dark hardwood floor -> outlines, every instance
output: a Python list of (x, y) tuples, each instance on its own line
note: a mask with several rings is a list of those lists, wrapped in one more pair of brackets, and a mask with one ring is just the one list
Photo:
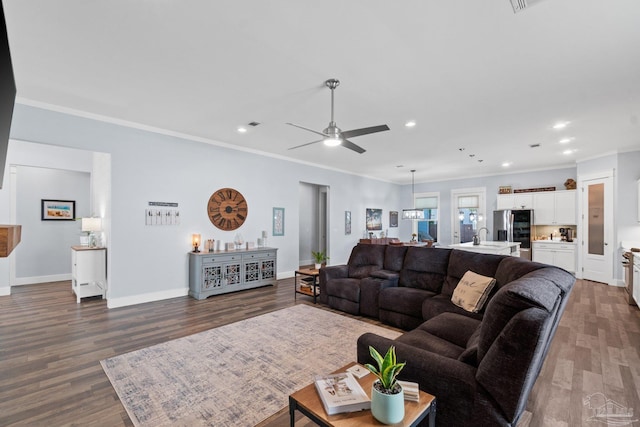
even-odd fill
[[(201, 301), (185, 297), (109, 310), (102, 299), (86, 299), (77, 305), (68, 281), (11, 288), (13, 295), (0, 297), (0, 426), (20, 425), (31, 426), (128, 426), (132, 424), (99, 363), (101, 359), (138, 349), (293, 305), (293, 279), (284, 279), (274, 286), (214, 297)], [(578, 280), (544, 367), (531, 396), (520, 426), (584, 426), (593, 411), (582, 403), (592, 393), (600, 392), (613, 401), (640, 414), (640, 357), (640, 311), (625, 304), (623, 290), (592, 282)], [(288, 425), (288, 415), (284, 409), (261, 425), (271, 427)], [(298, 295), (297, 303), (310, 304), (312, 298)], [(300, 416), (298, 426), (312, 425)]]

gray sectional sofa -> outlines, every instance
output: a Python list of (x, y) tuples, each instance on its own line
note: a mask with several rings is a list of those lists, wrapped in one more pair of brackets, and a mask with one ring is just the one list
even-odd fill
[[(358, 363), (371, 363), (368, 347), (372, 346), (383, 353), (393, 344), (396, 348), (398, 359), (407, 362), (400, 379), (418, 382), (421, 389), (437, 397), (437, 426), (515, 426), (524, 410), (528, 396), (539, 373), (575, 280), (574, 276), (559, 268), (507, 256), (490, 255), (443, 248), (428, 248), (373, 245), (357, 245), (353, 250), (347, 265), (326, 267), (320, 270), (320, 301), (345, 312), (378, 318), (385, 323), (408, 331), (394, 341), (372, 334), (365, 334), (358, 339)], [(451, 302), (454, 291), (467, 270), (496, 279), (484, 306), (477, 312), (467, 311)]]

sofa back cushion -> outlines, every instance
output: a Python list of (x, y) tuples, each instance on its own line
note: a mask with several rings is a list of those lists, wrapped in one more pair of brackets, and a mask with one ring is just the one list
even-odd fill
[(385, 251), (383, 269), (389, 271), (394, 271), (399, 272), (402, 268), (404, 261), (405, 256), (408, 248), (407, 246), (397, 246), (387, 245)]
[(399, 286), (416, 288), (430, 291), (438, 293), (441, 291), (445, 276), (447, 275), (447, 269), (449, 265), (449, 257), (452, 251), (451, 249), (441, 248), (409, 247), (406, 253), (403, 266), (400, 273)]
[(361, 279), (369, 276), (372, 271), (383, 269), (385, 245), (365, 244), (357, 244), (352, 251), (348, 263), (349, 272), (348, 273), (349, 278)]
[(530, 308), (538, 308), (550, 313), (554, 310), (561, 296), (561, 290), (551, 282), (542, 277), (529, 277), (525, 276), (500, 288), (489, 302), (484, 315), (481, 329), (478, 352), (478, 357), (481, 362), (496, 339), (515, 315)]
[(491, 277), (495, 277), (496, 272), (501, 261), (508, 256), (502, 255), (484, 254), (462, 250), (453, 249), (451, 253), (446, 271), (446, 275), (442, 289), (442, 294), (446, 296), (451, 297), (455, 288), (465, 273), (469, 270), (481, 275)]
[(523, 410), (528, 396), (539, 373), (565, 306), (568, 295), (575, 281), (574, 277), (565, 271), (552, 267), (548, 267), (533, 271), (501, 287), (488, 303), (481, 325), (477, 345), (477, 359), (478, 367), (476, 379), (491, 395), (509, 419)]
[(494, 277), (496, 278), (496, 290), (508, 283), (509, 283), (531, 272), (544, 267), (548, 267), (548, 265), (530, 261), (522, 258), (506, 256), (499, 264)]

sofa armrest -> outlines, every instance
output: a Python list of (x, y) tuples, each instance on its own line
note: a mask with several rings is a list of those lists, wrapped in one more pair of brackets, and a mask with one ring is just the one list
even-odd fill
[(460, 361), (453, 359), (371, 333), (366, 333), (358, 338), (357, 349), (357, 359), (359, 364), (373, 363), (368, 350), (370, 345), (383, 354), (392, 345), (396, 347), (397, 361), (406, 362), (406, 366), (399, 375), (399, 379), (417, 382), (422, 390), (436, 396), (438, 417), (439, 421), (446, 421), (443, 425), (466, 425), (474, 415), (474, 408), (477, 394), (485, 394), (484, 390), (479, 387), (475, 377), (477, 372), (476, 368)]
[(378, 270), (371, 272), (371, 277), (387, 280), (395, 281), (396, 285), (399, 279), (399, 272), (392, 271), (386, 270)]
[(320, 269), (319, 272), (320, 283), (325, 282), (332, 279), (339, 278), (348, 278), (348, 265), (344, 265), (327, 266)]
[(326, 285), (329, 280), (343, 278), (348, 278), (348, 265), (336, 265), (334, 266), (330, 266), (322, 267), (319, 271), (319, 285), (320, 291), (319, 300), (321, 303), (328, 304), (328, 298), (326, 290)]

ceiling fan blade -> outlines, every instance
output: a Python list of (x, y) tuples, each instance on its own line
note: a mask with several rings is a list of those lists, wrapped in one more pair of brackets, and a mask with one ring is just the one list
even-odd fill
[(313, 130), (302, 126), (291, 123), (285, 123), (288, 125), (302, 129), (325, 137), (328, 136), (324, 134), (324, 133)]
[(376, 126), (351, 130), (341, 132), (342, 137), (346, 139), (363, 135), (391, 130), (387, 125), (380, 125)]
[(299, 148), (313, 144), (324, 141), (322, 140), (319, 140), (311, 142), (296, 146), (287, 149), (290, 150), (291, 150)]
[(366, 150), (348, 140), (343, 138), (341, 145), (346, 148), (350, 149), (360, 154), (364, 153)]

